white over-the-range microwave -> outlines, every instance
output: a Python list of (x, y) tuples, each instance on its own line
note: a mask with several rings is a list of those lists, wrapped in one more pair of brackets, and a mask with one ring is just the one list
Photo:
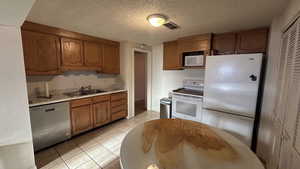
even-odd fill
[(183, 57), (184, 65), (182, 66), (187, 67), (201, 67), (205, 66), (205, 56), (203, 51), (197, 51), (195, 52), (189, 52), (183, 53)]

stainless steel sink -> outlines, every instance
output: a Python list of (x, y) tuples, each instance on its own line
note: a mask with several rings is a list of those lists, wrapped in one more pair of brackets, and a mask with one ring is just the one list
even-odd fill
[(83, 96), (85, 95), (96, 94), (105, 92), (107, 92), (99, 89), (91, 89), (89, 90), (82, 90), (71, 92), (65, 93), (63, 94), (70, 97)]

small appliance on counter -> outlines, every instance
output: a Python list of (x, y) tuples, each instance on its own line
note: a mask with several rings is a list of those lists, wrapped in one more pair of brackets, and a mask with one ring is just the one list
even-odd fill
[(189, 80), (184, 80), (183, 83), (183, 88), (178, 89), (173, 91), (172, 96), (172, 118), (177, 118), (191, 120), (200, 122), (202, 118), (202, 104), (203, 98), (202, 100), (203, 94), (203, 80), (198, 80), (193, 79)]
[(171, 112), (172, 114), (171, 109), (172, 101), (170, 97), (168, 98), (164, 98), (160, 99), (160, 119), (165, 119), (172, 118)]

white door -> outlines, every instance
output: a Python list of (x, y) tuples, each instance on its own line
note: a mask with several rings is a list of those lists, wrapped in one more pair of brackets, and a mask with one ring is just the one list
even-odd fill
[(210, 109), (222, 111), (246, 116), (251, 117), (255, 117), (258, 90), (259, 86), (260, 75), (262, 58), (262, 54), (244, 54), (240, 55), (225, 55), (211, 56), (207, 57), (206, 64), (205, 78), (204, 93), (204, 107)]

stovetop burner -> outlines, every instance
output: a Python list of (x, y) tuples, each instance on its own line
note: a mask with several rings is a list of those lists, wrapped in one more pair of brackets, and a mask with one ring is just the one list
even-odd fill
[(188, 95), (199, 96), (203, 96), (203, 91), (189, 89), (181, 88), (180, 89), (174, 90), (172, 91), (175, 93)]

